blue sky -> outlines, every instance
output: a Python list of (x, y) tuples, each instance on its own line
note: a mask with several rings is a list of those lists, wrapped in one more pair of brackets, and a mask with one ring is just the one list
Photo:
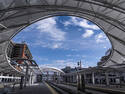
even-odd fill
[(44, 67), (45, 66), (50, 66), (60, 68), (64, 68), (65, 66), (69, 66), (73, 67), (77, 66), (77, 62), (80, 60), (82, 61), (82, 65), (83, 67), (96, 66), (100, 58), (104, 55), (107, 50), (107, 49), (111, 48), (111, 45), (108, 39), (100, 28), (91, 22), (85, 19), (80, 18), (71, 16), (55, 16), (57, 17), (53, 17), (42, 20), (35, 23), (29, 26), (24, 29), (19, 33), (12, 39), (14, 42), (18, 42), (20, 43), (23, 41), (25, 41), (28, 45), (30, 49), (33, 56), (33, 58), (38, 64), (39, 65)]

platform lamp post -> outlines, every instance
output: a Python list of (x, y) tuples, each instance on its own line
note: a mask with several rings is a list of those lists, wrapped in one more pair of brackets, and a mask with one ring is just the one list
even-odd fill
[[(75, 66), (75, 68), (77, 75), (77, 90), (79, 90), (85, 92), (85, 82), (84, 75), (80, 74), (79, 71), (80, 70), (82, 69), (80, 68), (81, 69), (77, 69)], [(80, 63), (81, 65), (81, 62), (82, 61), (78, 62), (78, 67), (80, 65), (81, 67)]]

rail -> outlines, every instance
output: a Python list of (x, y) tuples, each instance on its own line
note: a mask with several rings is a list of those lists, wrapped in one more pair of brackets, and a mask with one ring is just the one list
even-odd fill
[[(109, 88), (99, 87), (86, 85), (85, 88), (85, 89), (97, 91), (104, 93), (111, 94), (125, 94), (125, 90), (121, 90), (117, 88), (118, 89), (110, 89), (110, 86)], [(76, 87), (78, 86), (74, 83), (62, 83), (65, 85), (74, 86), (72, 87)]]
[(61, 86), (57, 84), (51, 82), (47, 82), (50, 86), (54, 88), (58, 93), (59, 91), (59, 94), (85, 94), (83, 92), (76, 90), (78, 89), (73, 89), (66, 87)]

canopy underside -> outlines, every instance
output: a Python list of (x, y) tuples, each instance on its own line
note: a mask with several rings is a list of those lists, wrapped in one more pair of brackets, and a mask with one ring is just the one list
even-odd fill
[(9, 64), (6, 52), (8, 44), (8, 41), (22, 29), (27, 26), (38, 20), (53, 16), (62, 15), (71, 15), (85, 18), (91, 21), (99, 26), (104, 32), (108, 37), (111, 42), (113, 51), (111, 56), (109, 60), (102, 65), (105, 66), (113, 66), (117, 68), (118, 63), (119, 64), (124, 64), (125, 58), (125, 9), (125, 1), (123, 0), (0, 0), (0, 72), (11, 73), (19, 74), (17, 73), (19, 72), (15, 69)]

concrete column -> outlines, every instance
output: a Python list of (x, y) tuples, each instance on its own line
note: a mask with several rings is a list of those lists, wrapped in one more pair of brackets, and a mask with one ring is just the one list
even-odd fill
[(95, 82), (95, 76), (93, 71), (92, 73), (92, 83), (94, 86)]
[(69, 81), (71, 84), (71, 74), (69, 77)]
[(60, 81), (59, 75), (60, 76), (59, 72), (57, 72), (57, 83), (61, 82)]
[(74, 74), (73, 73), (73, 79), (72, 77), (74, 83), (75, 79)]
[(73, 74), (72, 76), (72, 84), (73, 82)]
[(27, 81), (28, 80), (29, 80), (28, 76), (29, 68), (28, 64), (26, 64), (26, 69), (25, 80), (24, 87), (26, 87)]
[(84, 75), (83, 73), (84, 77), (84, 80), (86, 84), (86, 73), (84, 71)]
[[(0, 82), (2, 82), (2, 78), (0, 78)], [(3, 73), (1, 73), (1, 76), (3, 76)]]
[(77, 74), (77, 90), (80, 90), (80, 76), (81, 75)]
[(20, 87), (20, 89), (24, 89), (23, 88), (24, 76), (21, 76)]
[(37, 80), (37, 76), (38, 75), (34, 74), (32, 76), (32, 84), (34, 84)]
[(72, 75), (70, 75), (70, 83), (72, 83)]
[(85, 92), (85, 79), (84, 74), (81, 74), (81, 81), (82, 87), (81, 87), (83, 92)]
[(68, 82), (68, 78), (66, 74), (65, 78), (66, 84)]
[(49, 72), (47, 70), (47, 82), (49, 79)]
[(68, 83), (70, 83), (70, 74), (68, 77)]
[(32, 72), (31, 80), (31, 84), (34, 84), (33, 79), (33, 74)]
[(77, 89), (81, 91), (85, 92), (85, 86), (84, 75), (80, 74), (78, 74), (77, 77)]
[(70, 75), (70, 83), (72, 83), (72, 75)]
[[(7, 82), (9, 82), (9, 78), (7, 78)], [(7, 74), (7, 77), (9, 77), (9, 74)]]
[(32, 72), (30, 72), (29, 83), (29, 85), (32, 85)]
[(109, 82), (108, 73), (105, 73), (106, 85), (109, 86)]
[(59, 71), (59, 84), (61, 81), (61, 75)]
[(73, 81), (77, 82), (77, 75), (74, 75), (74, 79), (76, 80)]
[(56, 72), (54, 72), (54, 76), (53, 79), (55, 83), (56, 81)]
[(120, 89), (122, 86), (122, 77), (121, 79), (122, 73), (119, 73), (120, 77)]

